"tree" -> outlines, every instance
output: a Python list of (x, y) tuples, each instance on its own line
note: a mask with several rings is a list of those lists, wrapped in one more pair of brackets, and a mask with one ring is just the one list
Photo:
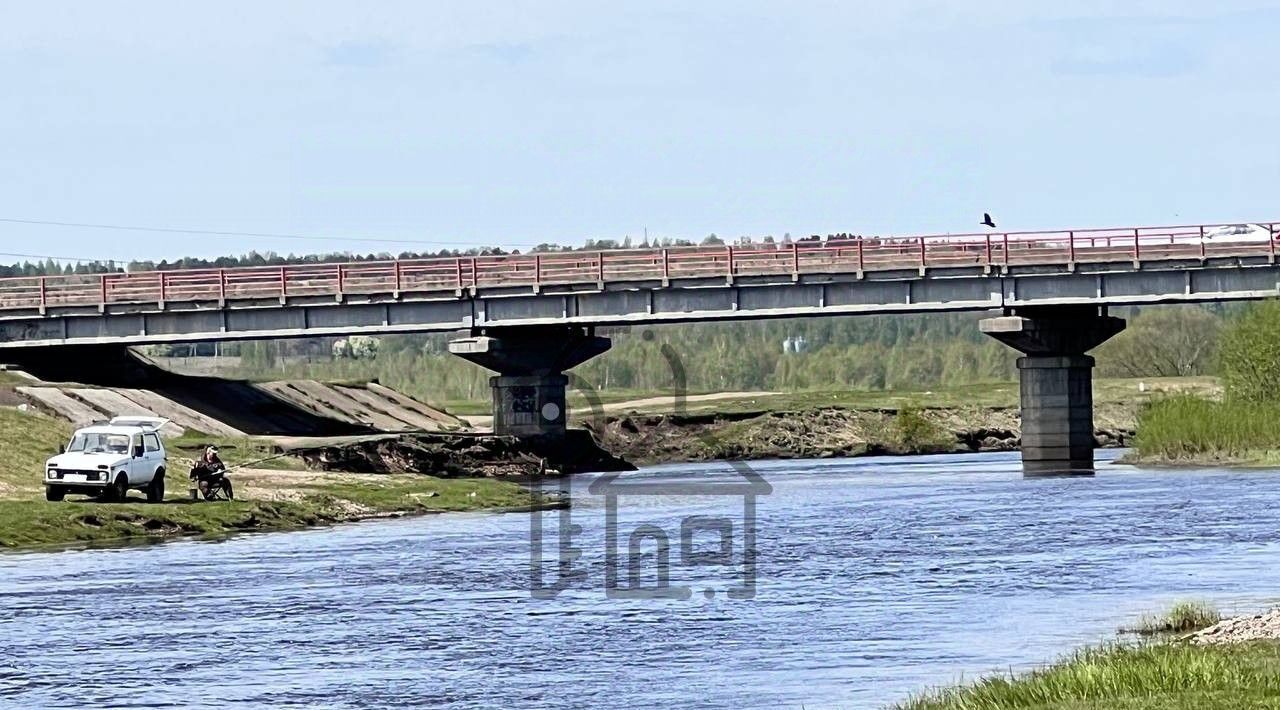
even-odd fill
[(1222, 326), (1220, 318), (1198, 306), (1174, 306), (1144, 309), (1131, 318), (1125, 330), (1097, 349), (1096, 354), (1102, 375), (1133, 377), (1166, 377), (1210, 374), (1214, 369), (1214, 357)]
[(335, 341), (332, 347), (332, 354), (335, 359), (348, 358), (346, 359), (369, 360), (375, 359), (378, 355), (380, 342), (378, 338), (367, 336), (354, 335), (349, 337)]
[(1265, 402), (1280, 399), (1280, 301), (1270, 300), (1255, 305), (1230, 322), (1224, 330), (1220, 345), (1219, 362), (1227, 397), (1249, 402)]

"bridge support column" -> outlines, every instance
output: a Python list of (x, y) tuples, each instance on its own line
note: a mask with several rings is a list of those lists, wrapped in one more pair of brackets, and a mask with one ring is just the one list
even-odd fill
[(1021, 447), (1024, 472), (1031, 474), (1083, 473), (1093, 471), (1094, 434), (1093, 430), (1092, 371), (1094, 359), (1085, 353), (1123, 330), (1125, 321), (1094, 308), (1059, 307), (1019, 310), (1016, 314), (981, 320), (981, 331), (1025, 354), (1018, 361), (1021, 414)]
[(522, 437), (564, 437), (567, 422), (566, 389), (568, 381), (564, 371), (607, 351), (612, 341), (582, 328), (559, 326), (529, 326), (487, 330), (483, 334), (451, 341), (449, 345), (450, 352), (500, 374), (490, 379), (493, 399), (493, 427), (495, 434)]

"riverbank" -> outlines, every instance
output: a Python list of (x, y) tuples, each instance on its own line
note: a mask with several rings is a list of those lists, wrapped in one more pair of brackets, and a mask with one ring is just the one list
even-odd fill
[(1047, 667), (1026, 674), (988, 677), (971, 684), (928, 692), (897, 706), (898, 710), (1011, 710), (1015, 709), (1072, 710), (1083, 708), (1137, 708), (1157, 710), (1228, 710), (1276, 707), (1280, 688), (1280, 610), (1262, 614), (1227, 619), (1192, 633), (1158, 641), (1135, 644), (1116, 643), (1080, 650)]
[[(148, 505), (135, 490), (126, 504), (102, 503), (78, 496), (59, 503), (45, 502), (39, 476), (44, 459), (68, 438), (71, 429), (66, 423), (39, 413), (0, 408), (0, 549), (21, 549), (64, 544), (296, 529), (380, 517), (463, 511), (526, 509), (533, 503), (532, 496), (517, 483), (489, 478), (446, 478), (417, 474), (371, 474), (305, 471), (297, 459), (283, 458), (272, 462), (273, 469), (239, 469), (232, 474), (238, 497), (234, 502), (196, 503), (189, 500), (181, 440), (172, 442), (166, 502)], [(260, 442), (222, 440), (223, 455), (230, 466), (257, 459), (265, 449)]]
[(1280, 687), (1280, 646), (1273, 642), (1205, 646), (1182, 643), (1164, 643), (1135, 646), (1114, 645), (1080, 651), (1042, 670), (1015, 677), (993, 677), (968, 686), (937, 691), (897, 706), (901, 710), (1002, 710), (1025, 709), (1050, 710), (1078, 710), (1086, 708), (1161, 710), (1238, 710), (1242, 708), (1275, 708)]
[(1251, 402), (1212, 399), (1198, 396), (1179, 395), (1151, 402), (1139, 411), (1133, 450), (1124, 462), (1145, 465), (1178, 466), (1204, 465), (1223, 466), (1280, 466), (1280, 404), (1269, 402)]
[[(743, 410), (685, 414), (628, 414), (586, 423), (604, 449), (638, 465), (726, 460), (813, 458), (1003, 451), (1017, 450), (1020, 443), (1019, 409), (1011, 406), (969, 406), (920, 408), (910, 405), (898, 408), (850, 409), (835, 406), (792, 410)], [(1135, 431), (1136, 406), (1130, 403), (1100, 403), (1095, 409), (1095, 438), (1100, 448), (1129, 446)]]
[[(713, 399), (695, 395), (682, 400), (653, 397), (606, 403), (593, 412), (585, 401), (572, 401), (575, 423), (591, 430), (603, 448), (638, 465), (719, 460), (852, 457), (868, 455), (953, 453), (1018, 450), (1020, 443), (1019, 386), (1013, 381), (927, 391), (833, 391), (721, 393)], [(1214, 377), (1171, 377), (1142, 379), (1100, 378), (1094, 381), (1095, 436), (1098, 447), (1106, 448), (1132, 445), (1140, 412), (1148, 404), (1176, 395), (1219, 396), (1221, 389)]]
[[(0, 499), (0, 548), (15, 549), (86, 542), (116, 541), (179, 536), (209, 536), (240, 532), (270, 532), (311, 527), (376, 518), (447, 512), (526, 509), (533, 503), (530, 495), (517, 484), (489, 479), (444, 479), (415, 475), (377, 476), (350, 474), (331, 480), (285, 481), (289, 492), (281, 485), (247, 490), (234, 502), (197, 503), (184, 499), (186, 488), (168, 495), (162, 504), (135, 502), (120, 504), (93, 501), (49, 503), (39, 499)], [(240, 470), (233, 478), (239, 484), (255, 472)]]

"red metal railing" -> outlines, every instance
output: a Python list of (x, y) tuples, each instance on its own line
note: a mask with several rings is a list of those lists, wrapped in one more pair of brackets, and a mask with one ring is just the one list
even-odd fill
[(217, 301), (348, 294), (448, 292), (480, 287), (545, 286), (644, 280), (820, 273), (847, 273), (882, 270), (966, 266), (993, 266), (1103, 262), (1146, 262), (1231, 256), (1276, 255), (1277, 223), (1228, 224), (894, 237), (863, 237), (724, 247), (674, 247), (586, 252), (547, 252), (521, 255), (452, 257), (373, 262), (28, 277), (0, 278), (0, 310), (156, 302)]

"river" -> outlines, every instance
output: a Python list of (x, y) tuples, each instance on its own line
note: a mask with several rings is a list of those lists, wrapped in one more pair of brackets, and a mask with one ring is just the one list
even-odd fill
[[(762, 462), (751, 465), (773, 488), (757, 499), (755, 598), (730, 599), (723, 590), (746, 579), (745, 565), (678, 567), (671, 581), (693, 583), (689, 599), (610, 599), (604, 590), (604, 498), (586, 491), (591, 477), (576, 478), (574, 519), (585, 577), (551, 599), (530, 594), (529, 515), (456, 514), (354, 524), (315, 530), (118, 548), (0, 555), (0, 705), (31, 707), (405, 707), (435, 704), (464, 708), (528, 706), (877, 707), (931, 686), (1011, 667), (1018, 670), (1110, 636), (1118, 625), (1184, 596), (1207, 598), (1229, 611), (1254, 609), (1280, 598), (1280, 476), (1267, 471), (1153, 471), (1103, 464), (1095, 477), (1026, 479), (1014, 454)], [(742, 498), (673, 492), (621, 498), (618, 524), (625, 549), (628, 529), (646, 521), (671, 530), (672, 556), (680, 551), (680, 526), (690, 515), (743, 514)], [(740, 480), (740, 474), (715, 464), (654, 467), (623, 479), (667, 483)], [(694, 551), (717, 548), (695, 533)], [(541, 517), (550, 538), (560, 517)]]

